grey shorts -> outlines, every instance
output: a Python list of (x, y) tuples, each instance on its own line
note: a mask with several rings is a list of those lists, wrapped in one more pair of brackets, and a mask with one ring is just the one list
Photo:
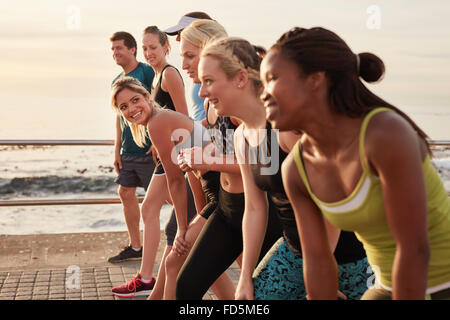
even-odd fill
[(122, 155), (122, 169), (119, 169), (119, 174), (115, 181), (118, 184), (124, 187), (141, 187), (147, 189), (153, 173), (155, 166), (153, 159), (151, 155), (147, 156), (134, 156)]
[[(177, 223), (176, 219), (175, 210), (173, 209), (171, 213), (170, 217), (165, 227), (165, 232), (167, 240), (167, 245), (172, 247), (177, 231)], [(196, 209), (194, 200), (192, 192), (188, 181), (186, 177), (186, 184), (188, 196), (188, 223), (195, 217), (196, 213)]]

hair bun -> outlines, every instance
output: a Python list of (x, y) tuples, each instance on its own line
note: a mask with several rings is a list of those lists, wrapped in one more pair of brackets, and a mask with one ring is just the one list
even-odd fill
[(360, 62), (359, 65), (359, 76), (367, 82), (370, 83), (379, 81), (383, 78), (385, 71), (385, 66), (383, 62), (380, 58), (373, 54), (368, 52), (364, 52), (358, 54)]
[(257, 54), (260, 58), (262, 60), (266, 54), (267, 52), (265, 48), (261, 46), (257, 45), (252, 45)]

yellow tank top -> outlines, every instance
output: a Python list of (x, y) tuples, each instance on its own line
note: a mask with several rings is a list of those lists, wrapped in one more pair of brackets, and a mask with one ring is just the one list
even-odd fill
[[(300, 141), (293, 147), (295, 161), (300, 175), (312, 199), (327, 219), (338, 228), (348, 231), (354, 231), (359, 240), (363, 243), (369, 263), (376, 275), (378, 282), (386, 289), (391, 290), (392, 285), (391, 274), (396, 248), (395, 242), (388, 227), (384, 209), (381, 185), (378, 177), (373, 174), (367, 166), (365, 159), (364, 142), (366, 129), (371, 117), (377, 113), (392, 110), (387, 108), (378, 108), (371, 111), (364, 119), (361, 126), (359, 141), (360, 160), (363, 173), (355, 189), (347, 198), (337, 202), (327, 203), (320, 200), (314, 195), (308, 182), (301, 156)], [(428, 272), (427, 295), (441, 290), (450, 287), (450, 199), (428, 155), (427, 155), (422, 165), (426, 185), (428, 213), (427, 217), (429, 241), (431, 252)]]

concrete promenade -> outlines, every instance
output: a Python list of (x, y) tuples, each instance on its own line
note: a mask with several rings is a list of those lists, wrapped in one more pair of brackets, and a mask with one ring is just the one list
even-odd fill
[[(132, 261), (116, 264), (107, 263), (107, 258), (117, 253), (128, 243), (128, 237), (126, 232), (105, 232), (103, 233), (82, 233), (38, 235), (0, 235), (0, 300), (131, 300), (127, 298), (119, 298), (112, 295), (111, 288), (130, 280), (139, 270), (141, 261)], [(154, 272), (156, 277), (159, 264), (165, 245), (165, 236), (162, 231)], [(227, 271), (237, 285), (240, 269), (235, 262)], [(210, 289), (203, 299), (217, 299)], [(131, 299), (140, 300), (146, 299), (146, 297), (136, 297)]]

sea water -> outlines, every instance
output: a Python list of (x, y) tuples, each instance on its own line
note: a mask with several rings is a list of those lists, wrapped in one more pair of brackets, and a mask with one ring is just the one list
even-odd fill
[[(114, 181), (116, 175), (113, 165), (114, 154), (112, 146), (63, 146), (41, 147), (0, 147), (0, 200), (53, 199), (77, 199), (118, 198), (117, 191), (117, 185)], [(126, 227), (121, 204), (97, 204), (93, 205), (72, 205), (26, 206), (0, 207), (0, 234), (40, 234), (86, 232), (126, 231)], [(446, 188), (450, 193), (450, 148), (439, 148), (435, 153), (433, 162), (444, 182)], [(172, 206), (166, 205), (161, 209), (160, 221), (161, 229), (163, 229), (172, 210)], [(143, 188), (137, 188), (137, 196), (144, 196), (145, 192)]]
[[(75, 199), (118, 198), (117, 191), (118, 186), (114, 181), (116, 175), (113, 165), (114, 155), (112, 146), (55, 146), (51, 147), (0, 147), (0, 200)], [(121, 204), (96, 204), (94, 205), (68, 205), (0, 207), (0, 234), (40, 234), (86, 232), (126, 231), (126, 227)], [(161, 229), (163, 229), (172, 211), (172, 206), (164, 205), (161, 211), (160, 218)], [(137, 195), (142, 198), (146, 192), (143, 188), (137, 187)]]

